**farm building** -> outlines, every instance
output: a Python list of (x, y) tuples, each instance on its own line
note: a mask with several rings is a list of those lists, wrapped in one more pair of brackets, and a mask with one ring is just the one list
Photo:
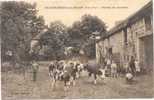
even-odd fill
[(151, 1), (134, 14), (130, 16), (126, 19), (122, 21), (110, 30), (109, 30), (107, 35), (103, 38), (100, 39), (96, 44), (96, 56), (97, 62), (102, 63), (105, 57), (115, 59), (115, 61), (121, 65), (125, 64), (126, 61), (129, 61), (130, 57), (133, 56), (138, 59), (142, 67), (150, 67), (148, 68), (149, 70), (152, 68), (153, 64), (153, 27), (152, 23), (153, 23), (152, 1)]

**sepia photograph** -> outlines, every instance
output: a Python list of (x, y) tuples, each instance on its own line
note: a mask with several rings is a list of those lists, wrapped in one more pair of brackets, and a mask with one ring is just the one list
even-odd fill
[(1, 100), (28, 100), (59, 99), (133, 99), (147, 98), (150, 99), (154, 98), (154, 70), (153, 65), (154, 61), (153, 56), (153, 11), (153, 0), (39, 0), (5, 1), (0, 1), (0, 40), (1, 70), (0, 68), (1, 76)]

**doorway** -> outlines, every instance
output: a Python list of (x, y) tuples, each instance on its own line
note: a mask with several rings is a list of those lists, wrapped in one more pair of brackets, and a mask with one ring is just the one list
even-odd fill
[(140, 62), (143, 67), (147, 69), (145, 70), (152, 70), (153, 66), (153, 35), (148, 35), (150, 36), (147, 36), (140, 38), (140, 49), (139, 47), (140, 51), (139, 49), (140, 53), (139, 52), (140, 56), (139, 54), (140, 59)]

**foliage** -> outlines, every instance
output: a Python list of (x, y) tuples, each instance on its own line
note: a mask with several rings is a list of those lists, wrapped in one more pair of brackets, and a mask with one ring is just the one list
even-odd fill
[(2, 2), (1, 10), (2, 36), (2, 58), (5, 59), (7, 50), (8, 51), (12, 51), (13, 55), (11, 59), (13, 59), (17, 62), (23, 60), (29, 60), (30, 42), (33, 39), (40, 34), (42, 34), (39, 41), (41, 42), (41, 46), (42, 48), (37, 55), (41, 55), (42, 58), (43, 56), (46, 60), (52, 59), (50, 58), (59, 59), (65, 57), (64, 52), (66, 47), (73, 47), (77, 50), (74, 52), (79, 52), (81, 49), (85, 51), (85, 54), (89, 57), (94, 57), (95, 55), (95, 40), (90, 38), (93, 36), (93, 32), (99, 32), (100, 36), (104, 36), (106, 32), (106, 27), (104, 22), (97, 17), (95, 16), (87, 15), (83, 15), (79, 21), (75, 21), (70, 27), (67, 27), (60, 21), (51, 22), (46, 32), (42, 31), (46, 28), (44, 20), (42, 16), (37, 16), (37, 13), (36, 4), (30, 4), (22, 1), (20, 2), (10, 1), (8, 2)]
[(2, 31), (1, 29), (2, 35), (1, 33), (2, 39), (2, 59), (4, 60), (6, 56), (6, 52), (9, 50), (13, 52), (13, 56), (12, 58), (17, 62), (21, 60), (28, 60), (30, 45), (30, 41), (33, 37), (41, 32), (44, 27), (44, 21), (43, 17), (39, 16), (39, 17), (36, 16), (37, 12), (36, 8), (36, 4), (31, 4), (24, 2), (20, 2), (11, 1), (7, 2), (2, 2), (1, 5), (1, 23), (2, 23), (1, 27)]
[[(78, 56), (77, 55), (81, 49), (85, 51), (86, 56), (91, 57), (95, 57), (95, 40), (89, 38), (93, 35), (92, 33), (97, 31), (98, 32), (99, 32), (102, 37), (106, 32), (106, 28), (104, 22), (95, 16), (88, 15), (84, 15), (83, 17), (82, 15), (81, 21), (75, 21), (71, 27), (67, 27), (62, 23), (59, 21), (51, 22), (48, 28), (48, 32), (47, 30), (41, 37), (40, 40), (42, 44), (41, 54), (45, 60), (56, 59), (61, 59), (65, 57), (65, 56), (64, 52), (66, 47), (72, 47), (74, 48), (71, 55), (76, 56)], [(40, 58), (42, 58), (41, 56)]]
[(56, 58), (58, 59), (62, 57), (64, 57), (64, 49), (67, 44), (68, 40), (67, 28), (64, 24), (59, 21), (55, 21), (55, 22), (50, 23), (50, 25), (47, 32), (46, 31), (42, 37), (41, 38), (42, 43), (43, 41), (43, 46), (42, 50), (43, 49), (42, 51), (44, 55), (42, 55), (46, 58), (44, 59), (49, 59), (51, 58), (56, 59)]
[(94, 57), (95, 55), (95, 41), (89, 38), (94, 34), (91, 33), (95, 32), (99, 32), (101, 37), (103, 37), (104, 36), (106, 32), (106, 28), (105, 23), (96, 16), (87, 15), (83, 15), (81, 18), (81, 21), (77, 21), (73, 23), (72, 27), (68, 28), (68, 32), (71, 39), (70, 38), (71, 42), (70, 40), (70, 45), (72, 45), (81, 49), (85, 50), (86, 55), (90, 57)]

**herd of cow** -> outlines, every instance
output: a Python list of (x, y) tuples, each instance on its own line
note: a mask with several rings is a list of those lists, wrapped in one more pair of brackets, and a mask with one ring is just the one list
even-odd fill
[(125, 65), (124, 64), (124, 68), (122, 68), (118, 67), (118, 66), (114, 60), (109, 60), (111, 59), (105, 60), (104, 66), (95, 62), (96, 61), (89, 61), (85, 63), (83, 63), (77, 60), (68, 60), (54, 61), (50, 63), (49, 68), (49, 75), (52, 80), (53, 80), (53, 84), (54, 86), (57, 80), (62, 81), (64, 82), (64, 86), (70, 85), (72, 83), (74, 86), (75, 84), (75, 80), (80, 77), (81, 73), (81, 72), (86, 71), (88, 72), (89, 77), (93, 76), (94, 78), (94, 84), (98, 83), (96, 81), (99, 76), (102, 79), (104, 79), (109, 76), (116, 78), (117, 77), (121, 74), (125, 75), (126, 81), (127, 82), (132, 82), (135, 75), (135, 74), (140, 73), (140, 69), (138, 61), (136, 60), (132, 57), (130, 61)]
[(67, 61), (61, 60), (63, 61), (54, 61), (50, 63), (49, 68), (49, 75), (52, 80), (52, 86), (54, 86), (57, 80), (58, 81), (62, 81), (64, 82), (64, 86), (67, 86), (73, 84), (71, 85), (75, 85), (75, 80), (80, 77), (82, 71), (87, 71), (89, 76), (92, 76), (93, 74), (95, 81), (94, 79), (94, 84), (96, 84), (96, 80), (98, 76), (103, 79), (105, 78), (105, 70), (101, 68), (98, 64), (94, 63), (82, 63), (79, 61)]

